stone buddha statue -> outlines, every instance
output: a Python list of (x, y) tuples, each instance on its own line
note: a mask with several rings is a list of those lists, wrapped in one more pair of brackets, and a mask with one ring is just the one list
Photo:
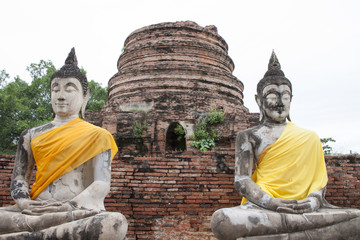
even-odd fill
[[(17, 205), (0, 209), (0, 239), (124, 239), (126, 234), (128, 225), (126, 218), (119, 212), (105, 212), (104, 199), (110, 190), (111, 162), (118, 149), (110, 133), (79, 118), (79, 112), (83, 116), (90, 93), (86, 77), (77, 66), (77, 62), (74, 47), (65, 62), (64, 66), (52, 76), (50, 84), (52, 108), (55, 116), (53, 121), (47, 124), (26, 130), (20, 136), (11, 183), (11, 195)], [(29, 193), (29, 184), (34, 168), (36, 164), (36, 179)]]
[(212, 215), (211, 227), (214, 234), (217, 238), (223, 240), (246, 239), (360, 239), (360, 210), (339, 208), (331, 205), (324, 199), (328, 177), (320, 139), (314, 132), (300, 128), (290, 121), (289, 111), (292, 98), (292, 86), (290, 81), (285, 77), (274, 51), (269, 62), (268, 70), (263, 78), (257, 85), (256, 101), (260, 109), (260, 125), (238, 133), (236, 140), (235, 163), (235, 188), (243, 197), (242, 204), (236, 207), (219, 209)]

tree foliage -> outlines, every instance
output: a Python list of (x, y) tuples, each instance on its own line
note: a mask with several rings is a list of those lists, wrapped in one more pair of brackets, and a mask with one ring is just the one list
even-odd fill
[(185, 131), (181, 124), (179, 123), (177, 123), (175, 129), (174, 127), (174, 132), (177, 137), (177, 141), (182, 141), (185, 137)]
[(195, 131), (195, 135), (192, 137), (194, 141), (193, 140), (192, 146), (193, 146), (201, 151), (207, 151), (215, 147), (215, 141), (219, 140), (220, 137), (214, 129), (210, 128), (211, 125), (214, 125), (218, 123), (222, 123), (224, 121), (225, 117), (225, 112), (216, 109), (212, 109), (206, 116), (206, 117), (200, 120), (197, 124)]
[[(52, 74), (57, 70), (51, 61), (40, 60), (40, 63), (33, 63), (26, 68), (32, 79), (30, 85), (18, 76), (11, 81), (7, 82), (9, 75), (5, 70), (0, 70), (0, 119), (1, 123), (0, 130), (0, 154), (14, 154), (16, 151), (17, 143), (21, 132), (27, 129), (47, 123), (53, 119), (53, 115), (51, 103), (50, 82)], [(87, 109), (90, 110), (100, 110), (102, 106), (107, 100), (107, 90), (93, 80), (88, 83), (92, 94)]]
[(0, 89), (3, 88), (6, 83), (6, 81), (9, 77), (9, 75), (5, 70), (1, 70), (0, 73)]
[(331, 142), (336, 142), (336, 140), (332, 138), (321, 138), (320, 140), (322, 144), (323, 150), (325, 155), (329, 155), (331, 154), (333, 150), (332, 147), (331, 147), (327, 144)]
[(91, 95), (87, 105), (86, 111), (98, 111), (102, 109), (103, 105), (107, 102), (108, 98), (108, 92), (107, 88), (102, 88), (101, 85), (93, 80), (92, 80), (88, 82), (90, 90)]
[[(32, 64), (27, 68), (33, 80), (30, 85), (18, 77), (16, 77), (2, 88), (0, 90), (0, 119), (1, 123), (0, 132), (1, 137), (0, 142), (0, 152), (10, 154), (15, 152), (18, 139), (22, 131), (28, 128), (43, 124), (51, 120), (52, 112), (50, 97), (49, 81), (51, 76), (56, 70), (51, 61), (45, 61), (41, 60), (39, 64)], [(1, 73), (5, 73), (4, 69)]]
[[(88, 86), (90, 90), (90, 97), (86, 107), (86, 112), (89, 111), (100, 111), (105, 103), (107, 102), (108, 98), (108, 91), (107, 87), (105, 88), (101, 87), (101, 85), (93, 80), (89, 81), (88, 82)], [(86, 70), (81, 67), (80, 69), (83, 74), (86, 75)]]

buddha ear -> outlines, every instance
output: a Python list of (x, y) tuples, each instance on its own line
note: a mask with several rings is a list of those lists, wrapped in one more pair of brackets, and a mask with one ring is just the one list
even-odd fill
[(258, 95), (255, 95), (255, 99), (259, 107), (260, 109), (261, 107), (261, 101)]
[(255, 95), (255, 99), (259, 107), (260, 113), (259, 118), (259, 122), (262, 122), (264, 118), (264, 116), (262, 104), (261, 100), (258, 95)]
[[(290, 121), (291, 123), (290, 113), (289, 111), (289, 115), (287, 117), (288, 121)], [(290, 102), (292, 101), (293, 95), (291, 95)]]
[(82, 120), (83, 119), (85, 118), (85, 109), (89, 100), (90, 96), (90, 88), (88, 88), (85, 96), (84, 97), (80, 112)]

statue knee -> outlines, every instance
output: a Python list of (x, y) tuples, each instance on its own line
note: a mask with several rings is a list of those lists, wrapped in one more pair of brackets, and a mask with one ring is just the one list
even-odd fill
[(229, 220), (227, 216), (226, 217), (224, 213), (221, 208), (213, 213), (211, 220), (211, 227), (212, 231), (217, 238), (222, 240), (223, 239), (228, 239), (227, 232), (225, 229), (229, 224)]
[(87, 227), (88, 231), (86, 231), (90, 238), (88, 239), (119, 239), (121, 240), (125, 238), (128, 226), (127, 220), (126, 220), (125, 216), (120, 213), (116, 212), (104, 212), (98, 214), (92, 218)]
[[(233, 209), (219, 209), (212, 215), (211, 222), (211, 227), (212, 231), (217, 238), (221, 240), (235, 240), (235, 239), (246, 235), (248, 232), (245, 225), (241, 224), (241, 221), (236, 221), (236, 219), (231, 219), (227, 213), (229, 211), (233, 211)], [(242, 217), (241, 211), (239, 211), (238, 218)]]

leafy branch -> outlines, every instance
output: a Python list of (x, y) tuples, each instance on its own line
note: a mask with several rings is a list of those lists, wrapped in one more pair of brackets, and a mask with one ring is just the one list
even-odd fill
[(213, 125), (224, 122), (225, 116), (225, 112), (215, 109), (214, 109), (210, 111), (210, 112), (206, 117), (199, 121), (196, 127), (195, 134), (192, 138), (194, 140), (192, 144), (192, 146), (193, 146), (201, 151), (207, 151), (215, 147), (215, 141), (219, 140), (220, 138), (218, 134), (214, 129), (210, 128), (211, 125)]
[(332, 153), (333, 148), (328, 145), (327, 143), (330, 142), (336, 142), (336, 140), (332, 138), (321, 138), (320, 140), (322, 144), (323, 150), (325, 155), (328, 155)]
[(146, 123), (136, 122), (135, 123), (135, 124), (133, 128), (133, 136), (139, 139), (140, 138), (142, 137), (142, 132), (145, 130), (147, 130), (148, 126)]
[(175, 126), (174, 133), (176, 134), (178, 142), (179, 141), (180, 141), (184, 138), (185, 134), (185, 130), (184, 129), (181, 125), (182, 124), (177, 123), (176, 128)]

